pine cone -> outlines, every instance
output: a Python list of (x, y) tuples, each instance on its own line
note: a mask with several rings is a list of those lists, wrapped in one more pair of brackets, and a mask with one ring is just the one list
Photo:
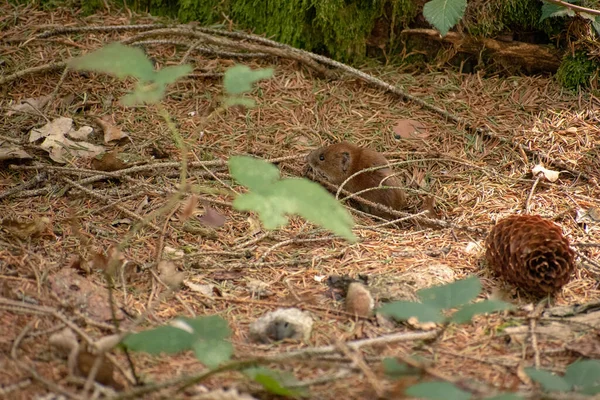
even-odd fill
[(528, 215), (512, 215), (498, 222), (491, 231), (486, 242), (486, 260), (491, 269), (498, 275), (510, 283), (535, 296), (543, 296), (554, 293), (569, 281), (571, 274), (575, 270), (574, 259), (574, 252), (570, 249), (568, 240), (563, 236), (561, 228), (549, 221), (545, 220), (538, 216)]

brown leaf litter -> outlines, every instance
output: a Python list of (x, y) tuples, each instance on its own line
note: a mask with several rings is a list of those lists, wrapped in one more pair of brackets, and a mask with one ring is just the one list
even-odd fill
[[(211, 116), (210, 124), (205, 121), (223, 90), (219, 81), (208, 77), (221, 75), (233, 62), (214, 48), (188, 54), (196, 74), (170, 86), (164, 103), (189, 146), (188, 188), (202, 188), (194, 192), (206, 213), (198, 218), (195, 201), (167, 204), (179, 187), (179, 152), (155, 108), (125, 108), (109, 99), (119, 98), (132, 86), (105, 75), (68, 73), (58, 86), (62, 69), (52, 66), (43, 73), (29, 73), (4, 86), (0, 102), (0, 140), (19, 144), (34, 161), (0, 167), (0, 220), (24, 222), (49, 219), (49, 235), (0, 236), (0, 284), (12, 301), (59, 309), (78, 330), (79, 340), (97, 338), (113, 332), (104, 272), (90, 267), (88, 274), (68, 267), (68, 260), (127, 240), (122, 251), (128, 267), (113, 274), (113, 294), (119, 318), (128, 323), (153, 305), (144, 327), (163, 325), (177, 315), (220, 315), (229, 322), (237, 358), (271, 355), (335, 344), (335, 340), (380, 339), (392, 334), (413, 333), (410, 326), (348, 315), (343, 301), (332, 296), (323, 277), (332, 275), (369, 276), (367, 288), (381, 281), (386, 291), (373, 290), (373, 297), (414, 298), (414, 289), (476, 274), (482, 278), (485, 298), (501, 289), (507, 298), (523, 307), (531, 299), (495, 278), (482, 262), (485, 234), (460, 228), (471, 227), (486, 233), (497, 219), (522, 211), (529, 196), (529, 211), (558, 223), (579, 254), (576, 272), (553, 301), (554, 305), (584, 304), (599, 297), (598, 224), (592, 217), (578, 223), (578, 214), (599, 208), (600, 137), (597, 121), (598, 103), (593, 96), (569, 94), (548, 77), (504, 77), (444, 72), (405, 74), (401, 68), (379, 67), (364, 70), (427, 102), (493, 133), (493, 137), (468, 132), (436, 113), (363, 82), (350, 79), (325, 80), (313, 74), (307, 61), (253, 56), (242, 61), (253, 68), (275, 66), (275, 76), (251, 93), (258, 106), (250, 110), (230, 109)], [(231, 155), (244, 153), (276, 161), (284, 177), (299, 176), (305, 155), (314, 148), (344, 139), (385, 153), (411, 200), (412, 213), (425, 203), (427, 210), (453, 227), (375, 227), (376, 220), (356, 214), (358, 243), (350, 245), (295, 217), (283, 229), (265, 233), (253, 215), (232, 209), (232, 191), (244, 191), (230, 177), (224, 160)], [(541, 367), (559, 371), (582, 355), (597, 357), (597, 326), (584, 336), (572, 335), (556, 340), (552, 323), (565, 324), (540, 317), (537, 326), (553, 328), (536, 332), (535, 347), (526, 332), (524, 341), (511, 340), (506, 327), (529, 327), (530, 312), (525, 307), (517, 311), (476, 317), (472, 324), (449, 327), (435, 342), (387, 341), (361, 348), (362, 369), (356, 369), (340, 354), (278, 364), (304, 381), (328, 378), (328, 382), (309, 385), (313, 399), (373, 398), (374, 385), (394, 396), (404, 385), (387, 379), (380, 368), (382, 357), (419, 356), (442, 375), (508, 390), (529, 389), (518, 372), (540, 359)], [(49, 21), (64, 27), (124, 25), (132, 22), (127, 14), (98, 14), (84, 17), (67, 8), (48, 12), (29, 6), (0, 5), (0, 20), (7, 25), (1, 33), (0, 51), (14, 71), (54, 63), (135, 34), (103, 29), (90, 33), (64, 33), (28, 41)], [(0, 311), (0, 353), (10, 354), (14, 341), (31, 325), (19, 344), (19, 360), (8, 359), (0, 373), (0, 382), (4, 387), (31, 379), (21, 360), (41, 376), (74, 393), (82, 388), (69, 382), (66, 362), (47, 352), (48, 336), (63, 324), (55, 314), (25, 312), (12, 308)], [(68, 157), (59, 169), (38, 144), (28, 144), (27, 132), (60, 117), (73, 118), (76, 126), (97, 126), (97, 119), (104, 115), (129, 138), (119, 141), (119, 150), (146, 163), (122, 169), (109, 167), (89, 169), (90, 157)], [(283, 306), (311, 313), (314, 323), (309, 343), (251, 344), (247, 327), (260, 316)], [(191, 353), (168, 356), (131, 355), (139, 375), (161, 381), (204, 370)], [(147, 268), (157, 266), (156, 254), (166, 248), (165, 257), (176, 254), (173, 288), (185, 277), (188, 283), (173, 296)], [(185, 45), (146, 40), (145, 49), (160, 67), (177, 64), (186, 52)], [(209, 390), (235, 385), (240, 392), (247, 392), (236, 374), (221, 374), (201, 383)], [(31, 398), (47, 389), (35, 379), (9, 395), (13, 398)], [(556, 181), (537, 180), (531, 169), (538, 164), (560, 173)], [(52, 98), (36, 110), (11, 108), (52, 94)], [(117, 370), (130, 371), (124, 353), (111, 352)], [(68, 139), (110, 147), (102, 136), (94, 133), (85, 139)], [(26, 182), (38, 183), (6, 196), (1, 194)], [(418, 130), (411, 120), (426, 125), (425, 134), (409, 137)], [(136, 16), (136, 23), (155, 23), (151, 17)], [(32, 181), (40, 171), (49, 174), (45, 181)], [(144, 398), (172, 395), (170, 388)], [(399, 121), (409, 121), (400, 134)], [(115, 372), (121, 382), (126, 374)]]

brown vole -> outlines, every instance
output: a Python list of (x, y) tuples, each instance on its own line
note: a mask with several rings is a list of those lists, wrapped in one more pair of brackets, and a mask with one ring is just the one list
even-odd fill
[[(341, 185), (348, 177), (361, 170), (372, 167), (388, 165), (386, 158), (377, 152), (366, 148), (362, 148), (347, 142), (341, 142), (314, 150), (308, 156), (306, 161), (315, 174), (324, 178), (335, 185)], [(375, 170), (364, 172), (354, 177), (344, 185), (344, 189), (354, 193), (371, 188), (375, 188), (381, 185), (386, 186), (399, 187), (401, 182), (392, 174), (392, 170), (388, 167)], [(406, 195), (401, 189), (375, 189), (360, 194), (359, 196), (372, 202), (381, 204), (396, 210), (403, 209), (406, 205)], [(361, 204), (361, 209), (372, 214), (385, 218), (393, 218), (390, 214), (375, 208), (365, 206)]]

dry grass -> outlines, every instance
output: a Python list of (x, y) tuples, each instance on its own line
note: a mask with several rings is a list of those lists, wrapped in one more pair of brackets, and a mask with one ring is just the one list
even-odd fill
[[(190, 146), (190, 160), (224, 159), (234, 154), (253, 154), (264, 158), (291, 157), (279, 164), (284, 176), (295, 175), (302, 169), (303, 157), (311, 148), (342, 139), (390, 153), (390, 159), (406, 163), (396, 168), (406, 186), (416, 212), (424, 195), (432, 194), (442, 217), (458, 226), (488, 227), (499, 217), (522, 211), (534, 182), (530, 169), (536, 163), (516, 147), (470, 134), (434, 114), (356, 80), (324, 81), (291, 60), (244, 60), (251, 67), (275, 66), (275, 78), (261, 82), (253, 95), (259, 106), (251, 110), (230, 109), (204, 124), (204, 120), (217, 104), (221, 90), (220, 79), (189, 77), (170, 87), (165, 104)], [(230, 323), (237, 357), (253, 357), (306, 347), (301, 344), (258, 346), (248, 342), (248, 323), (283, 304), (294, 304), (311, 311), (316, 320), (309, 346), (330, 345), (335, 341), (375, 337), (410, 328), (348, 319), (324, 283), (314, 278), (323, 275), (389, 275), (415, 274), (436, 262), (451, 267), (457, 280), (473, 273), (482, 277), (486, 294), (504, 286), (479, 265), (483, 249), (467, 250), (469, 242), (481, 244), (485, 237), (458, 230), (407, 228), (356, 229), (360, 242), (351, 246), (340, 239), (298, 243), (293, 240), (325, 236), (297, 217), (286, 227), (256, 241), (246, 215), (231, 208), (228, 195), (213, 195), (217, 210), (228, 218), (224, 227), (204, 235), (187, 231), (176, 214), (167, 222), (164, 214), (151, 222), (166, 227), (164, 245), (187, 253), (178, 262), (191, 282), (214, 284), (223, 295), (208, 299), (186, 288), (156, 305), (148, 325), (163, 324), (176, 315), (220, 315)], [(4, 296), (59, 308), (95, 339), (109, 333), (60, 305), (47, 279), (68, 266), (72, 258), (104, 250), (123, 239), (132, 225), (121, 211), (107, 205), (115, 203), (144, 217), (163, 206), (178, 183), (178, 168), (165, 168), (131, 174), (132, 182), (105, 179), (88, 186), (105, 199), (101, 201), (75, 189), (62, 194), (61, 172), (48, 169), (49, 180), (39, 185), (59, 184), (50, 195), (25, 192), (0, 200), (1, 218), (28, 221), (49, 217), (53, 234), (21, 241), (8, 233), (0, 238), (0, 283)], [(437, 72), (409, 76), (390, 67), (367, 71), (474, 124), (489, 127), (500, 137), (525, 146), (591, 177), (598, 177), (600, 146), (597, 98), (564, 93), (551, 79), (539, 77), (490, 77)], [(386, 356), (418, 355), (434, 361), (434, 369), (454, 378), (473, 379), (504, 390), (527, 388), (516, 375), (519, 364), (532, 365), (535, 353), (530, 344), (509, 343), (498, 330), (507, 325), (527, 325), (527, 311), (476, 318), (473, 324), (451, 327), (433, 344), (403, 342), (364, 348), (364, 355), (380, 380), (385, 379), (377, 361)], [(123, 108), (116, 101), (128, 88), (111, 77), (69, 73), (44, 117), (70, 116), (79, 124), (94, 124), (94, 118), (107, 114), (132, 137), (118, 150), (134, 161), (151, 160), (152, 146), (161, 147), (173, 162), (180, 158), (167, 129), (153, 108)], [(559, 222), (572, 243), (598, 242), (598, 226), (586, 232), (575, 221), (575, 210), (600, 206), (599, 186), (565, 172), (557, 183), (539, 183), (532, 198), (529, 211)], [(38, 336), (23, 339), (18, 357), (51, 381), (76, 390), (65, 382), (66, 363), (51, 352), (45, 331), (59, 325), (57, 318), (3, 310), (0, 314), (0, 350), (8, 355), (15, 339), (30, 320)], [(126, 37), (128, 33), (67, 34), (26, 43), (1, 42), (4, 64), (0, 65), (3, 76), (26, 68), (65, 60), (74, 55)], [(145, 227), (135, 234), (123, 253), (131, 263), (126, 297), (120, 287), (115, 291), (116, 301), (129, 316), (143, 312), (164, 290), (144, 267), (154, 264), (161, 232)], [(83, 19), (67, 9), (50, 12), (8, 6), (5, 2), (0, 11), (1, 39), (28, 38), (48, 24), (64, 26), (129, 24), (127, 15), (95, 15)], [(1, 88), (1, 136), (24, 141), (30, 128), (46, 123), (42, 115), (4, 115), (11, 103), (53, 93), (61, 71), (27, 75)], [(191, 354), (157, 358), (135, 353), (134, 360), (140, 376), (161, 380), (203, 370)], [(361, 372), (355, 369), (349, 377), (310, 387), (313, 398), (371, 398), (374, 390)], [(599, 298), (597, 275), (582, 267), (554, 301), (558, 305), (583, 303)], [(542, 367), (558, 370), (576, 359), (577, 353), (549, 351), (570, 344), (539, 334), (537, 338)], [(430, 135), (422, 141), (395, 140), (392, 127), (401, 119), (415, 119), (428, 125)], [(346, 363), (319, 366), (298, 361), (284, 366), (303, 381), (330, 375)], [(217, 182), (202, 168), (190, 168), (192, 182), (212, 188), (236, 187), (222, 167), (211, 168), (221, 179)], [(169, 44), (147, 47), (159, 67), (176, 64), (186, 51)], [(233, 61), (192, 53), (196, 73), (221, 74)], [(35, 170), (0, 168), (0, 193), (34, 177)], [(0, 383), (8, 386), (28, 376), (10, 360), (1, 360)], [(247, 288), (252, 279), (267, 282), (272, 295), (258, 300)], [(33, 383), (10, 397), (27, 399), (46, 390), (42, 384)], [(204, 384), (210, 388), (237, 382), (236, 374), (214, 376)], [(53, 165), (44, 152), (28, 147), (41, 165)], [(592, 260), (600, 255), (598, 247), (579, 248)], [(103, 288), (103, 276), (95, 273), (86, 278)], [(449, 248), (446, 255), (432, 258), (426, 252)], [(357, 215), (360, 225), (374, 225), (374, 220)], [(89, 168), (88, 160), (78, 160), (71, 168)], [(72, 94), (76, 98), (67, 108), (61, 100)], [(388, 383), (393, 397), (402, 384)], [(153, 23), (152, 19), (136, 17), (136, 23)], [(77, 234), (73, 219), (82, 226)], [(272, 248), (287, 239), (290, 244)], [(121, 352), (116, 358), (126, 365)]]

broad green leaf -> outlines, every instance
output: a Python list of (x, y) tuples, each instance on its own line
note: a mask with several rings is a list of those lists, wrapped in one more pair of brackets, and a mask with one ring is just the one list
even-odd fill
[(227, 107), (230, 107), (236, 105), (240, 105), (244, 106), (248, 108), (253, 108), (256, 104), (256, 103), (253, 99), (236, 96), (229, 96), (231, 97), (226, 97), (223, 104)]
[(186, 317), (179, 318), (189, 324), (192, 328), (195, 336), (208, 340), (221, 340), (227, 338), (231, 335), (231, 331), (226, 320), (221, 317), (216, 315), (205, 316), (194, 318), (184, 318)]
[(592, 21), (592, 25), (595, 30), (598, 36), (599, 35), (600, 37), (600, 16), (596, 16), (594, 20)]
[(223, 340), (217, 340), (213, 339), (209, 340), (205, 340), (201, 338), (197, 338), (195, 342), (192, 346), (197, 359), (210, 368), (214, 368), (225, 362), (230, 360), (233, 353), (233, 347), (231, 343)]
[[(134, 351), (143, 351), (152, 354), (157, 354), (161, 352), (174, 353), (195, 348), (203, 341), (218, 341), (231, 346), (229, 343), (221, 340), (230, 336), (230, 330), (226, 321), (218, 316), (205, 316), (192, 319), (184, 317), (180, 317), (173, 320), (170, 325), (156, 328), (129, 335), (123, 340), (123, 344)], [(226, 348), (219, 343), (220, 348)]]
[(443, 309), (458, 307), (469, 302), (477, 297), (481, 291), (481, 282), (477, 277), (474, 276), (447, 284), (424, 289), (418, 291), (417, 295), (423, 303), (428, 304)]
[(416, 369), (404, 363), (399, 362), (396, 358), (388, 358), (383, 358), (382, 362), (384, 369), (385, 374), (393, 378), (397, 378), (408, 375), (412, 375), (419, 374), (419, 370)]
[(244, 373), (252, 379), (263, 386), (265, 390), (271, 393), (282, 396), (293, 397), (298, 397), (306, 395), (306, 391), (301, 389), (291, 388), (285, 386), (290, 385), (298, 384), (297, 379), (291, 374), (286, 372), (273, 370), (263, 367), (254, 367), (244, 370)]
[(471, 393), (462, 390), (448, 382), (424, 382), (412, 386), (406, 389), (405, 394), (410, 396), (434, 400), (467, 400), (472, 397)]
[(269, 187), (274, 183), (279, 180), (280, 176), (279, 169), (274, 165), (265, 161), (256, 158), (244, 156), (231, 156), (228, 162), (231, 175), (241, 184), (252, 190), (262, 191)]
[(382, 305), (378, 310), (378, 312), (392, 317), (399, 320), (407, 320), (412, 317), (416, 317), (421, 323), (426, 322), (440, 322), (444, 320), (440, 312), (440, 309), (431, 305), (421, 303), (405, 301), (396, 301)]
[(171, 326), (162, 326), (157, 328), (144, 331), (126, 336), (123, 343), (126, 347), (134, 351), (142, 351), (151, 354), (158, 354), (162, 352), (169, 353), (175, 353), (189, 349), (195, 340), (193, 334), (182, 329)]
[(466, 8), (467, 2), (466, 0), (433, 0), (425, 3), (423, 10), (423, 15), (429, 23), (433, 25), (439, 31), (442, 36), (445, 36), (448, 32), (463, 16)]
[(506, 302), (498, 300), (486, 300), (472, 304), (467, 304), (463, 306), (453, 314), (450, 320), (452, 322), (460, 324), (469, 322), (475, 315), (488, 313), (512, 309), (512, 305)]
[(236, 66), (229, 68), (225, 73), (223, 81), (225, 92), (230, 95), (235, 95), (249, 92), (252, 88), (252, 84), (258, 80), (270, 78), (273, 74), (273, 69), (271, 68), (259, 69), (253, 70), (247, 66), (243, 65), (236, 65)]
[(580, 388), (585, 387), (595, 387), (600, 386), (600, 361), (596, 360), (581, 360), (573, 363), (567, 367), (564, 377), (565, 380), (572, 385)]
[(600, 385), (591, 385), (589, 386), (585, 386), (576, 392), (587, 395), (594, 395), (600, 393)]
[[(575, 12), (571, 9), (563, 6), (552, 3), (548, 3), (544, 2), (542, 6), (541, 15), (539, 22), (541, 22), (546, 19), (552, 17), (571, 16), (571, 17), (575, 16)], [(564, 0), (568, 3), (573, 3), (573, 0)]]
[(147, 84), (137, 83), (135, 90), (128, 94), (123, 96), (120, 100), (121, 103), (126, 106), (132, 106), (144, 104), (155, 104), (161, 101), (164, 96), (166, 88), (165, 85), (161, 85), (154, 83)]
[(110, 74), (119, 78), (123, 78), (131, 76), (143, 81), (150, 81), (154, 76), (155, 72), (152, 64), (141, 48), (127, 46), (117, 42), (108, 45), (85, 55), (72, 59), (68, 63), (71, 68), (79, 70), (90, 70)]
[(518, 395), (511, 393), (504, 393), (506, 394), (502, 394), (495, 396), (484, 399), (486, 400), (524, 400), (524, 398)]
[(279, 170), (274, 166), (262, 160), (246, 157), (231, 157), (229, 163), (231, 175), (239, 182), (249, 188), (252, 192), (238, 195), (233, 203), (234, 207), (239, 210), (249, 210), (258, 212), (261, 221), (266, 229), (275, 229), (286, 224), (288, 220), (286, 215), (297, 214), (311, 222), (319, 225), (352, 242), (357, 240), (351, 230), (353, 223), (352, 217), (332, 195), (320, 185), (303, 178), (279, 179)]
[(539, 370), (533, 367), (529, 367), (524, 369), (526, 373), (530, 378), (536, 382), (540, 383), (543, 388), (548, 391), (569, 391), (573, 388), (571, 384), (561, 377), (544, 370)]
[(153, 78), (154, 82), (159, 85), (167, 85), (175, 82), (182, 77), (186, 76), (193, 71), (192, 65), (186, 64), (184, 65), (168, 66), (156, 72)]

